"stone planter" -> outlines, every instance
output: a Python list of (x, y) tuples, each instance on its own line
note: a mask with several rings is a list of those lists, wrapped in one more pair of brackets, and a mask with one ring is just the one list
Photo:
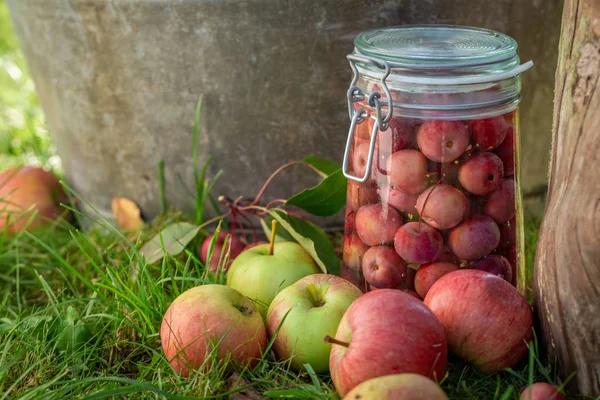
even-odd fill
[[(168, 205), (188, 211), (193, 208), (192, 127), (197, 97), (204, 94), (198, 149), (199, 166), (212, 156), (214, 160), (212, 172), (222, 169), (224, 173), (214, 194), (253, 196), (270, 173), (282, 163), (313, 153), (340, 161), (348, 126), (345, 94), (351, 73), (344, 56), (351, 50), (353, 37), (362, 30), (383, 25), (442, 22), (484, 26), (511, 34), (522, 44), (521, 58), (535, 60), (538, 66), (527, 75), (524, 96), (524, 142), (536, 143), (534, 155), (524, 159), (525, 186), (545, 177), (551, 122), (553, 76), (562, 1), (489, 0), (475, 4), (467, 0), (427, 2), (416, 0), (299, 0), (286, 2), (270, 0), (7, 0), (11, 13), (53, 135), (71, 185), (105, 215), (109, 215), (111, 197), (123, 196), (134, 200), (148, 217), (160, 211), (157, 164), (164, 159)], [(269, 191), (271, 197), (285, 197), (315, 181), (311, 174), (293, 170), (283, 177)], [(547, 135), (548, 140), (540, 140), (540, 131)], [(334, 226), (342, 218), (329, 220)]]

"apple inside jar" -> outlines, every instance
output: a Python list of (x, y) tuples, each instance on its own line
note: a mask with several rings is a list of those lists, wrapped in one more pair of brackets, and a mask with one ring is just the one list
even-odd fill
[[(406, 273), (426, 266), (430, 270), (432, 264), (450, 262), (458, 268), (474, 268), (503, 276), (516, 286), (518, 250), (517, 241), (517, 182), (515, 178), (516, 146), (518, 139), (517, 112), (512, 111), (506, 114), (470, 120), (416, 119), (394, 115), (386, 131), (378, 130), (368, 179), (364, 184), (348, 180), (344, 261), (341, 275), (350, 278), (362, 289), (371, 290), (383, 287), (404, 290), (413, 283)], [(366, 173), (370, 138), (374, 121), (372, 111), (355, 136), (351, 147), (350, 170), (361, 177)]]

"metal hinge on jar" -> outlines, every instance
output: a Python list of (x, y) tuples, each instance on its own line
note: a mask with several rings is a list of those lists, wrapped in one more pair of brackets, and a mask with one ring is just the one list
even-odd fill
[[(362, 183), (366, 182), (370, 176), (376, 140), (376, 136), (379, 130), (384, 131), (388, 129), (391, 118), (393, 114), (393, 105), (390, 100), (391, 96), (386, 80), (391, 71), (390, 64), (386, 61), (379, 60), (361, 55), (351, 54), (347, 56), (353, 71), (353, 78), (347, 93), (349, 113), (351, 122), (344, 155), (342, 170), (345, 177), (352, 180)], [(373, 64), (378, 68), (383, 69), (384, 73), (380, 81), (382, 89), (388, 100), (388, 113), (384, 115), (382, 111), (382, 104), (387, 104), (381, 102), (381, 93), (375, 91), (369, 95), (368, 104), (375, 109), (375, 115), (371, 117), (366, 110), (362, 109), (355, 110), (354, 103), (364, 101), (365, 97), (365, 93), (356, 85), (359, 78), (359, 73), (355, 62), (365, 62)], [(357, 124), (364, 123), (367, 118), (373, 118), (375, 122), (371, 134), (367, 163), (365, 173), (363, 177), (358, 177), (352, 174), (348, 171), (349, 157), (350, 150)]]

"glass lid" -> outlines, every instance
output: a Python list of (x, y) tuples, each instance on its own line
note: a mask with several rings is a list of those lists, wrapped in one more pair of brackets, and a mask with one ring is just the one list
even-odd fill
[(507, 35), (486, 29), (462, 26), (440, 25), (408, 25), (402, 26), (382, 28), (364, 32), (357, 36), (354, 41), (356, 53), (387, 61), (393, 66), (398, 67), (426, 69), (443, 69), (467, 66), (471, 67), (508, 62), (515, 59), (518, 64), (517, 49), (517, 42)]
[(349, 110), (352, 115), (354, 95), (367, 97), (376, 92), (384, 106), (393, 104), (394, 113), (415, 118), (466, 119), (484, 115), (497, 115), (510, 111), (516, 107), (520, 99), (521, 82), (520, 74), (533, 66), (531, 61), (521, 64), (517, 51), (517, 42), (505, 34), (481, 28), (447, 25), (406, 25), (369, 30), (360, 34), (354, 40), (354, 51), (347, 56), (354, 73), (349, 92)]

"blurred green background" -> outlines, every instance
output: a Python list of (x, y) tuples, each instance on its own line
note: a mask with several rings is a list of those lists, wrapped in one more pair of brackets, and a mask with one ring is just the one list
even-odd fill
[(44, 115), (40, 107), (33, 82), (28, 73), (24, 57), (19, 48), (19, 44), (14, 32), (8, 10), (4, 0), (0, 0), (0, 170), (19, 164), (40, 165), (53, 170), (58, 173), (62, 172), (60, 160), (52, 143), (45, 122)]

